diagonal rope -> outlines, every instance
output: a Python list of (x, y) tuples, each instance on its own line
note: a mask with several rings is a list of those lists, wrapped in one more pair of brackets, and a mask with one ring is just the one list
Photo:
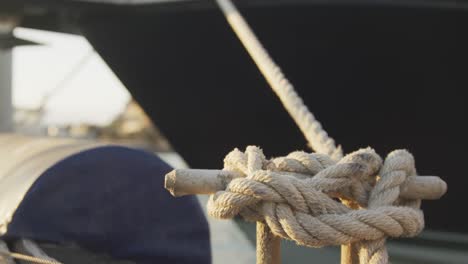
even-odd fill
[(19, 253), (12, 252), (1, 250), (0, 249), (0, 263), (4, 263), (2, 262), (1, 261), (2, 260), (1, 256), (3, 256), (15, 259), (22, 260), (33, 263), (42, 264), (62, 264), (62, 263), (57, 261), (48, 259), (31, 256)]
[[(3, 264), (16, 263), (12, 261), (15, 259), (22, 260), (30, 263), (45, 264), (62, 264), (61, 262), (55, 261), (57, 260), (51, 258), (44, 254), (37, 254), (41, 256), (33, 256), (20, 253), (10, 251), (7, 245), (4, 241), (0, 240), (0, 264)], [(32, 255), (35, 255), (37, 253), (32, 253)], [(39, 251), (41, 251), (40, 248)], [(25, 241), (27, 240), (22, 240)]]
[(313, 149), (317, 152), (326, 154), (337, 160), (343, 157), (343, 153), (340, 146), (336, 146), (334, 140), (329, 136), (320, 123), (310, 111), (280, 68), (273, 60), (256, 36), (248, 24), (238, 10), (230, 0), (216, 0), (231, 27), (238, 37), (273, 90), (277, 95), (288, 112), (298, 126)]
[(35, 257), (18, 253), (12, 253), (14, 252), (10, 253), (9, 252), (9, 256), (15, 259), (17, 259), (27, 261), (32, 263), (43, 264), (61, 264), (63, 263), (51, 260)]

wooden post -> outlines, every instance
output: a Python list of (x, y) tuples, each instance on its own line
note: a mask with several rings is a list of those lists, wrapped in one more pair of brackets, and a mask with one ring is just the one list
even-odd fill
[(343, 245), (341, 247), (341, 264), (359, 264), (359, 258), (358, 254), (357, 249), (354, 244), (350, 243), (351, 244)]
[(257, 222), (256, 239), (256, 248), (257, 264), (281, 264), (281, 253), (280, 251), (281, 239), (273, 234), (267, 224), (263, 222)]
[[(166, 175), (165, 180), (165, 187), (173, 196), (177, 197), (186, 195), (201, 194), (211, 194), (225, 190), (226, 186), (234, 179), (243, 176), (239, 173), (230, 171), (218, 170), (181, 169), (176, 169)], [(413, 199), (434, 200), (438, 199), (446, 193), (447, 189), (447, 185), (443, 180), (436, 176), (413, 176), (408, 178), (400, 188), (400, 197), (406, 199)], [(300, 174), (291, 174), (291, 176), (300, 176)], [(309, 176), (304, 176), (305, 178)]]

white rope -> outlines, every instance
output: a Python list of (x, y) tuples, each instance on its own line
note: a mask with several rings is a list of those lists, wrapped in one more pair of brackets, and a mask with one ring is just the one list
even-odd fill
[(11, 263), (7, 260), (10, 259), (15, 259), (22, 260), (33, 263), (44, 264), (62, 264), (62, 263), (52, 259), (48, 259), (40, 257), (32, 256), (14, 252), (10, 252), (3, 241), (0, 241), (0, 263)]
[[(294, 240), (297, 244), (313, 247), (340, 245), (356, 242), (363, 242), (362, 246), (371, 260), (385, 251), (384, 243), (375, 242), (390, 237), (412, 237), (418, 234), (424, 227), (423, 211), (419, 210), (420, 199), (405, 199), (400, 191), (407, 182), (407, 177), (427, 178), (415, 175), (416, 171), (413, 156), (405, 150), (397, 150), (388, 155), (384, 163), (376, 152), (369, 148), (360, 150), (347, 155), (337, 163), (330, 165), (330, 158), (325, 158), (321, 155), (296, 152), (283, 158), (270, 160), (266, 159), (261, 149), (254, 146), (248, 146), (245, 152), (235, 150), (226, 156), (224, 171), (235, 171), (244, 175), (231, 181), (224, 190), (211, 194), (207, 207), (209, 215), (221, 219), (230, 219), (239, 214), (249, 221), (265, 221), (275, 235), (285, 239)], [(365, 208), (354, 210), (333, 199), (338, 198)], [(444, 190), (440, 191), (432, 185), (420, 185), (426, 192), (443, 194)], [(382, 264), (387, 262), (366, 261), (360, 263), (373, 264)], [(386, 178), (377, 182), (376, 187), (372, 188), (379, 175)], [(293, 175), (302, 174), (300, 179)]]
[(296, 91), (293, 86), (285, 76), (279, 66), (273, 60), (258, 39), (248, 24), (237, 9), (230, 0), (216, 0), (230, 25), (250, 55), (265, 78), (273, 90), (277, 95), (290, 115), (296, 123), (313, 149), (317, 152), (329, 155), (336, 160), (342, 159), (343, 155), (341, 147), (337, 147), (333, 139), (328, 135), (319, 122), (310, 111)]
[(45, 264), (61, 264), (63, 263), (52, 260), (35, 257), (18, 253), (14, 253), (13, 252), (9, 253), (9, 256), (15, 259), (27, 261), (32, 263)]

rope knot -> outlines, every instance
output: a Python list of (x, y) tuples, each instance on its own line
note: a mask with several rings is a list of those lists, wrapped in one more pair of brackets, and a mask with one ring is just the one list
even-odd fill
[(415, 236), (424, 228), (423, 212), (419, 209), (421, 199), (401, 192), (407, 184), (413, 184), (417, 177), (413, 155), (405, 150), (397, 150), (389, 154), (385, 161), (371, 148), (362, 149), (347, 155), (337, 162), (328, 155), (295, 151), (286, 156), (267, 160), (261, 149), (250, 145), (244, 153), (236, 149), (227, 155), (224, 161), (224, 171), (238, 172), (241, 176), (230, 181), (225, 190), (211, 196), (208, 203), (208, 211), (210, 215), (219, 218), (232, 218), (239, 214), (249, 221), (265, 221), (275, 235), (292, 240), (299, 244), (314, 247), (345, 244), (360, 241), (363, 249), (364, 259), (371, 259), (375, 251), (371, 251), (373, 244), (375, 250), (384, 250), (382, 241), (387, 237)]

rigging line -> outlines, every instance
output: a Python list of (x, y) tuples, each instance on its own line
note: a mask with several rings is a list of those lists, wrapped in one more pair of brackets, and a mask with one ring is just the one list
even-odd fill
[(273, 60), (254, 33), (242, 15), (230, 0), (216, 0), (226, 19), (241, 42), (250, 55), (270, 86), (280, 99), (286, 109), (298, 126), (313, 149), (317, 152), (327, 154), (339, 161), (343, 154), (341, 147), (335, 145), (335, 141), (329, 136), (320, 123), (310, 111), (280, 68)]
[[(63, 263), (53, 260), (45, 259), (18, 253), (12, 252), (8, 252), (0, 251), (0, 257), (1, 255), (5, 256), (10, 257), (14, 259), (24, 260), (29, 262), (41, 264), (61, 264)], [(1, 257), (0, 259), (1, 261)]]

